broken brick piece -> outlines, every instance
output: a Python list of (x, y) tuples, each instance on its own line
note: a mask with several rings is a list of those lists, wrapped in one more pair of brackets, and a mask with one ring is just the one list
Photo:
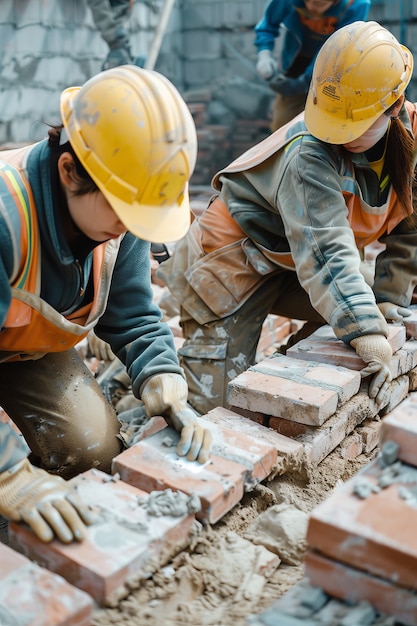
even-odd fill
[(135, 586), (167, 563), (172, 557), (189, 544), (195, 521), (194, 515), (187, 512), (174, 516), (163, 514), (159, 516), (148, 513), (147, 505), (149, 494), (97, 470), (90, 470), (70, 480), (76, 487), (80, 498), (98, 510), (97, 521), (87, 528), (87, 535), (83, 541), (64, 544), (55, 539), (49, 543), (42, 543), (29, 528), (22, 524), (10, 523), (9, 536), (11, 545), (50, 570), (61, 575), (74, 585), (90, 594), (99, 604), (113, 606)]
[(10, 547), (0, 543), (0, 624), (21, 624), (27, 626), (90, 626), (92, 622), (92, 616), (94, 605), (93, 599), (89, 595), (68, 583), (64, 578), (41, 567)]

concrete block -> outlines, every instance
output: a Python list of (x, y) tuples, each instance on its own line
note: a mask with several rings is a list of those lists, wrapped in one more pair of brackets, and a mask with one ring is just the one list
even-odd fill
[[(195, 528), (194, 514), (187, 511), (186, 507), (180, 507), (179, 513), (161, 515), (150, 506), (153, 502), (152, 495), (97, 470), (90, 470), (71, 480), (80, 497), (97, 511), (97, 521), (87, 528), (87, 537), (80, 543), (64, 544), (56, 540), (46, 544), (40, 541), (30, 529), (22, 524), (10, 523), (9, 528), (10, 545), (41, 565), (62, 576), (72, 584), (90, 594), (99, 605), (114, 606), (136, 586), (166, 564), (177, 553), (186, 547)], [(167, 494), (168, 501), (172, 494)]]

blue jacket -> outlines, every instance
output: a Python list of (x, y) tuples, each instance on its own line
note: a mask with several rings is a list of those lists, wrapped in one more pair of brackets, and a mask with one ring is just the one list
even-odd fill
[(336, 30), (350, 23), (357, 21), (367, 21), (371, 0), (341, 0), (324, 13), (322, 17), (316, 20), (308, 20), (308, 14), (305, 8), (304, 0), (270, 0), (263, 17), (255, 27), (255, 45), (259, 51), (265, 49), (274, 50), (275, 40), (279, 35), (282, 27), (285, 32), (281, 48), (280, 70), (286, 73), (299, 55), (311, 60), (304, 73), (307, 80), (311, 79), (315, 58), (319, 50), (327, 38)]

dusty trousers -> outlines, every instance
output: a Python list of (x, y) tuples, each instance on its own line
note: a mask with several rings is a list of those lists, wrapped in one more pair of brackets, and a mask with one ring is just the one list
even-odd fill
[(48, 354), (38, 360), (0, 363), (0, 405), (19, 429), (32, 452), (30, 460), (44, 469), (67, 479), (92, 467), (110, 473), (112, 459), (124, 448), (118, 436), (120, 426), (115, 410), (105, 397), (100, 387), (76, 351), (72, 350), (65, 352)]
[(229, 316), (200, 325), (181, 307), (181, 324), (185, 341), (178, 351), (180, 362), (185, 372), (189, 389), (188, 401), (198, 413), (203, 414), (218, 406), (229, 408), (227, 400), (227, 386), (230, 381), (255, 363), (255, 357), (263, 323), (268, 313), (308, 321), (297, 335), (297, 340), (309, 335), (319, 327), (326, 323), (312, 306), (306, 293), (299, 283), (294, 271), (282, 271), (266, 280), (239, 309)]

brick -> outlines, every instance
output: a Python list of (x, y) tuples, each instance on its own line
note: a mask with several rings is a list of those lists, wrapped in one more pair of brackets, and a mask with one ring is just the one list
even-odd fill
[(416, 392), (412, 392), (391, 412), (384, 417), (381, 424), (380, 439), (381, 445), (386, 441), (391, 440), (399, 445), (399, 456), (400, 460), (413, 466), (417, 466), (417, 396)]
[(90, 626), (92, 622), (92, 617), (94, 605), (93, 599), (87, 594), (68, 583), (64, 578), (43, 568), (4, 544), (0, 543), (0, 624), (19, 624), (27, 626)]
[(296, 471), (300, 467), (303, 454), (303, 446), (290, 438), (282, 435), (270, 428), (267, 428), (256, 422), (222, 407), (216, 407), (201, 417), (202, 418), (220, 426), (227, 430), (231, 429), (233, 433), (238, 432), (248, 438), (248, 447), (252, 446), (252, 441), (262, 442), (273, 447), (276, 452), (275, 465), (268, 476), (269, 480), (273, 476), (284, 473), (288, 471)]
[[(299, 342), (287, 350), (287, 355), (291, 357), (306, 360), (316, 361), (345, 367), (354, 370), (361, 370), (364, 366), (364, 362), (356, 353), (353, 348), (347, 345), (342, 341), (338, 339), (329, 325), (325, 325), (314, 332), (308, 338), (300, 340)], [(393, 353), (402, 348), (406, 340), (406, 332), (404, 326), (397, 326), (392, 324), (388, 326), (389, 330), (388, 340), (392, 348)]]
[(361, 454), (363, 450), (363, 446), (362, 437), (357, 433), (353, 433), (353, 434), (345, 438), (339, 447), (342, 458), (349, 460), (357, 458)]
[(337, 391), (321, 388), (306, 383), (296, 382), (279, 376), (267, 374), (252, 367), (239, 375), (228, 384), (228, 403), (233, 406), (246, 408), (280, 417), (301, 423), (312, 425), (321, 425), (336, 411), (338, 400)]
[(383, 407), (380, 412), (381, 417), (388, 413), (392, 411), (407, 397), (409, 389), (409, 378), (407, 375), (403, 375), (396, 378), (391, 385), (388, 404)]
[(305, 556), (305, 572), (311, 584), (320, 587), (331, 596), (349, 603), (358, 603), (365, 602), (369, 603), (380, 613), (393, 617), (403, 624), (417, 626), (417, 596), (414, 592), (401, 587), (389, 581), (371, 575), (325, 557), (309, 549)]
[[(417, 590), (417, 580), (415, 574), (417, 566), (417, 536), (415, 530), (417, 522), (417, 508), (414, 503), (414, 491), (417, 487), (417, 470), (406, 466), (387, 469), (382, 467), (377, 459), (358, 472), (358, 474), (336, 490), (311, 512), (307, 533), (307, 543), (311, 549), (319, 552), (324, 556), (404, 587)], [(361, 486), (363, 495), (360, 497), (354, 492)], [(369, 495), (363, 493), (364, 486), (370, 491)]]
[(407, 336), (415, 338), (417, 338), (417, 310), (415, 309), (409, 309), (411, 313), (411, 315), (407, 317), (403, 318), (403, 322), (406, 329)]
[(112, 468), (113, 472), (119, 474), (123, 481), (148, 492), (166, 489), (179, 490), (188, 495), (196, 494), (201, 500), (201, 511), (195, 513), (197, 519), (203, 522), (215, 523), (234, 507), (243, 498), (247, 469), (242, 463), (213, 454), (207, 463), (202, 465), (196, 461), (192, 462), (176, 454), (176, 449), (179, 439), (178, 433), (171, 428), (167, 427), (140, 441), (114, 458)]
[(358, 426), (356, 430), (360, 435), (362, 439), (363, 451), (364, 453), (368, 453), (375, 449), (379, 444), (380, 431), (382, 422), (376, 420), (366, 419), (362, 424)]
[(148, 512), (149, 494), (97, 470), (90, 470), (71, 480), (82, 499), (99, 511), (97, 522), (87, 528), (87, 537), (80, 543), (64, 544), (56, 540), (46, 544), (40, 541), (27, 526), (11, 522), (9, 526), (10, 545), (41, 565), (62, 576), (72, 584), (90, 594), (100, 605), (115, 606), (121, 598), (127, 596), (131, 589), (166, 564), (177, 553), (189, 544), (191, 534), (194, 530), (195, 518), (190, 512), (180, 516), (163, 515), (158, 517)]

